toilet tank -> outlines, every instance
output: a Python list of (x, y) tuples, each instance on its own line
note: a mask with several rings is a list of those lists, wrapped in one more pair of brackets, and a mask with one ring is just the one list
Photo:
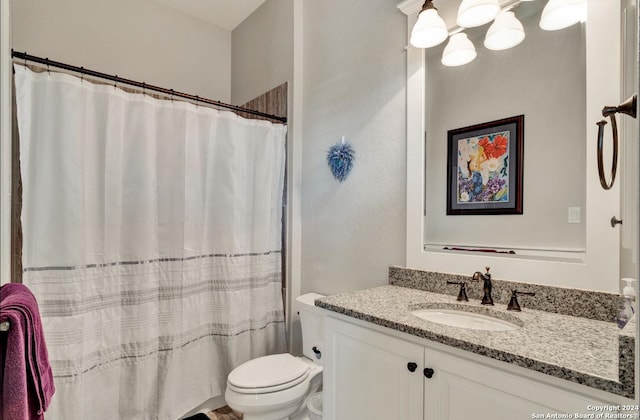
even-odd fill
[(322, 358), (323, 320), (323, 316), (324, 310), (314, 305), (315, 300), (325, 296), (315, 293), (307, 293), (296, 298), (297, 308), (300, 318), (302, 334), (303, 354), (314, 362), (319, 365), (323, 364)]

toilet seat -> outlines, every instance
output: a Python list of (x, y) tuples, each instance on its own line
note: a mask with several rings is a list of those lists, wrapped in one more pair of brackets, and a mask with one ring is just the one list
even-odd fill
[(309, 375), (310, 365), (293, 356), (285, 353), (261, 357), (248, 361), (232, 371), (228, 378), (228, 387), (234, 391), (243, 394), (261, 394), (275, 392), (291, 388), (305, 381)]

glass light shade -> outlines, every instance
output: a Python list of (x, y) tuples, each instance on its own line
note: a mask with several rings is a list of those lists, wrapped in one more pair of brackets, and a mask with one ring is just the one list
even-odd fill
[(476, 58), (477, 54), (474, 46), (465, 33), (456, 33), (450, 37), (449, 43), (445, 47), (441, 61), (443, 65), (451, 67), (460, 66), (468, 63), (472, 61)]
[(458, 10), (456, 22), (458, 26), (466, 28), (484, 25), (492, 20), (497, 16), (501, 9), (499, 2), (499, 0), (463, 0)]
[(417, 21), (412, 30), (410, 41), (411, 45), (417, 48), (429, 48), (440, 44), (449, 37), (445, 22), (438, 14), (436, 9), (427, 9), (420, 13)]
[(549, 0), (542, 12), (540, 22), (539, 24), (542, 29), (550, 31), (562, 29), (581, 21), (586, 21), (587, 7), (587, 0)]
[(494, 22), (489, 28), (484, 41), (484, 45), (487, 49), (494, 50), (503, 50), (514, 47), (523, 41), (525, 37), (525, 33), (522, 23), (517, 19), (512, 11), (504, 11), (497, 16)]

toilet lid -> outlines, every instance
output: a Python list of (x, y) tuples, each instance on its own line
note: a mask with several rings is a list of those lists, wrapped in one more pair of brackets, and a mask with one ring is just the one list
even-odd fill
[(277, 354), (257, 358), (249, 361), (241, 365), (232, 371), (228, 377), (228, 382), (235, 387), (240, 388), (248, 388), (252, 389), (261, 388), (271, 388), (276, 387), (296, 381), (308, 373), (309, 365), (297, 358), (289, 354)]

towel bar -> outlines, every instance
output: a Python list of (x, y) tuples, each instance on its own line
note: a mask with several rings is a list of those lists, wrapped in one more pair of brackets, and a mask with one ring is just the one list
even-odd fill
[(8, 331), (10, 327), (10, 323), (7, 321), (0, 323), (0, 332), (3, 332)]

